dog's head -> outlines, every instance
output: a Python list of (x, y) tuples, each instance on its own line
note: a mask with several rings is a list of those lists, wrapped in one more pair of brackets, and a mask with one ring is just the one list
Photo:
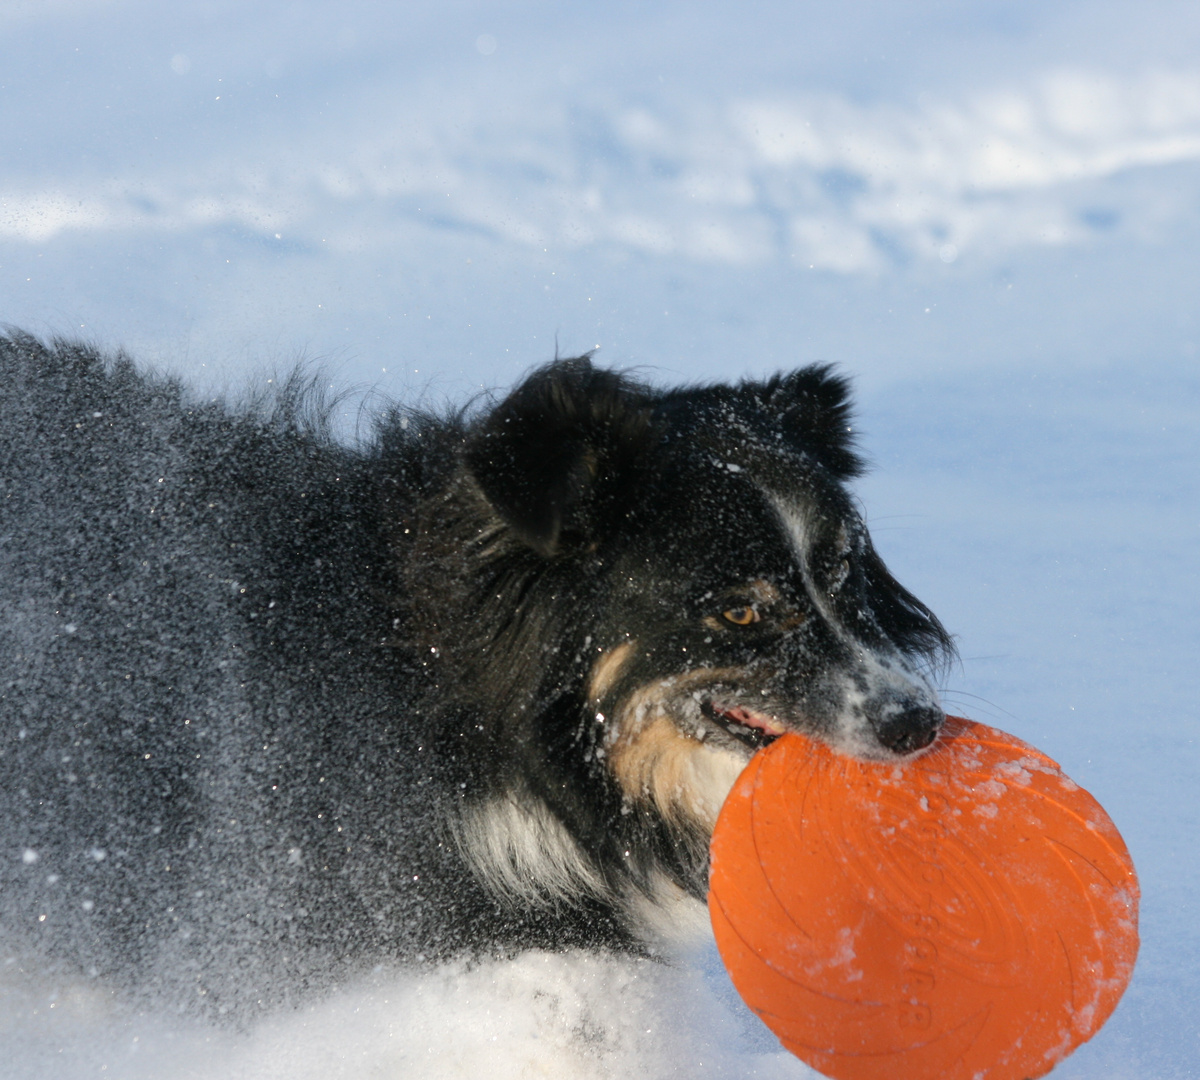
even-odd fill
[(473, 611), (490, 636), (474, 637), (465, 620), (442, 639), (452, 643), (518, 727), (505, 741), (540, 759), (533, 771), (550, 778), (542, 795), (564, 817), (589, 812), (565, 801), (576, 776), (606, 777), (628, 810), (642, 808), (705, 838), (733, 781), (755, 749), (794, 729), (858, 757), (887, 760), (915, 754), (934, 741), (944, 717), (926, 671), (953, 647), (936, 617), (891, 577), (875, 550), (845, 484), (862, 470), (850, 429), (847, 383), (824, 366), (765, 381), (660, 392), (577, 359), (542, 368), (466, 431), (461, 480), (477, 510), (446, 527), (473, 535), (460, 567), (472, 581)]

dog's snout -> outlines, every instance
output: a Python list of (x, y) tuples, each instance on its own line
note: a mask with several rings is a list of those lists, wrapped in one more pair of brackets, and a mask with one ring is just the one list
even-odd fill
[(945, 715), (941, 709), (933, 706), (921, 705), (907, 708), (890, 715), (885, 719), (873, 723), (879, 741), (890, 750), (898, 754), (909, 754), (924, 748), (933, 742), (944, 723)]

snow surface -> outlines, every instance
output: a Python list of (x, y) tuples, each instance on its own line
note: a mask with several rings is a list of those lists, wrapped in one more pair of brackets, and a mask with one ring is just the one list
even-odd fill
[[(877, 468), (859, 487), (877, 543), (896, 572), (957, 633), (964, 661), (947, 679), (947, 702), (1041, 747), (1102, 801), (1126, 836), (1142, 877), (1143, 952), (1129, 994), (1108, 1026), (1053, 1075), (1158, 1080), (1200, 1076), (1200, 758), (1196, 704), (1200, 697), (1200, 289), (1200, 6), (1179, 2), (789, 3), (378, 3), (7, 0), (0, 16), (0, 320), (40, 333), (81, 335), (213, 386), (232, 386), (303, 356), (322, 360), (336, 385), (437, 400), (500, 384), (553, 355), (601, 346), (598, 359), (664, 380), (738, 377), (814, 360), (836, 361), (859, 378), (863, 441)], [(131, 1016), (30, 976), (0, 976), (0, 1077), (806, 1076), (738, 1006), (710, 952), (676, 968), (548, 956), (432, 976), (389, 972), (326, 1003), (241, 1033), (190, 1029), (161, 1016)]]

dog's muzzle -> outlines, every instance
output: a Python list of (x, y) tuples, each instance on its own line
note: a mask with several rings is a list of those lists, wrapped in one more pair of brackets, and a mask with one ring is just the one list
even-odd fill
[(871, 724), (880, 743), (895, 754), (908, 755), (929, 746), (936, 738), (945, 720), (945, 713), (938, 706), (914, 705), (895, 712), (890, 712), (885, 719), (871, 718)]

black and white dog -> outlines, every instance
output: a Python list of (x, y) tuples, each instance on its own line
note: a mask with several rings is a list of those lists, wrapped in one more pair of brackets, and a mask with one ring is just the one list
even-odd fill
[(709, 835), (723, 798), (755, 749), (793, 728), (851, 754), (883, 760), (915, 753), (934, 740), (944, 717), (925, 671), (952, 647), (939, 621), (888, 574), (844, 485), (861, 469), (852, 443), (845, 381), (820, 366), (761, 382), (660, 391), (577, 358), (538, 369), (503, 400), (447, 417), (394, 408), (365, 445), (340, 445), (294, 387), (235, 411), (79, 346), (0, 338), (0, 957), (166, 999), (182, 1010), (241, 1015), (330, 987), (365, 967), (547, 947), (651, 951), (665, 929), (704, 916)]

